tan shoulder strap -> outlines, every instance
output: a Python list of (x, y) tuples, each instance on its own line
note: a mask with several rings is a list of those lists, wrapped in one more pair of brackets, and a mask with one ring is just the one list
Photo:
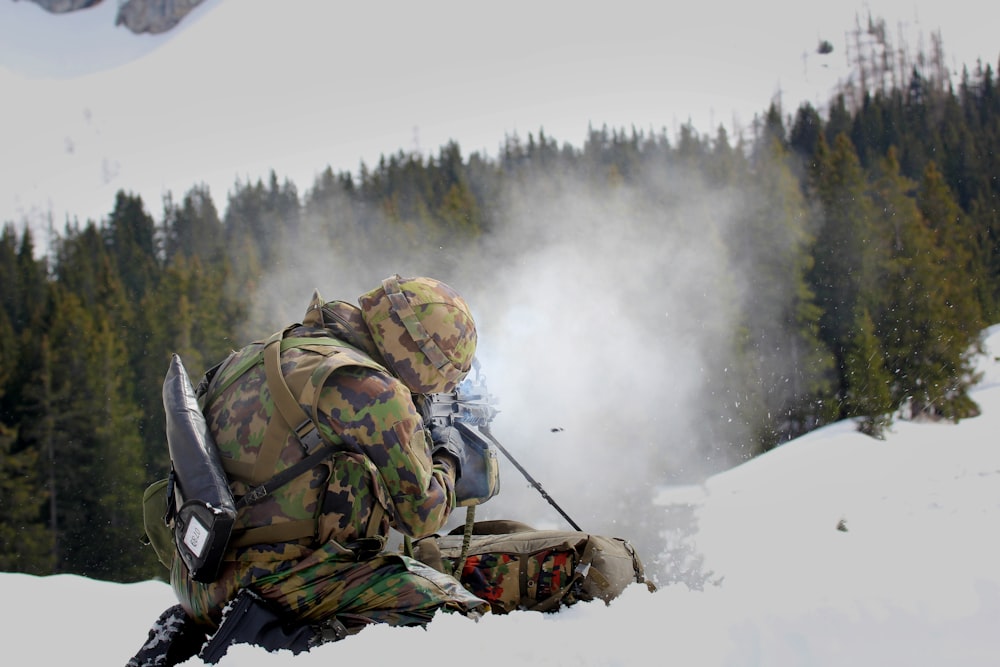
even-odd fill
[(322, 438), (311, 416), (305, 412), (289, 388), (280, 366), (280, 355), (283, 332), (278, 332), (270, 338), (264, 348), (264, 356), (266, 380), (277, 408), (286, 425), (292, 429), (303, 446), (307, 455), (313, 453), (322, 443)]

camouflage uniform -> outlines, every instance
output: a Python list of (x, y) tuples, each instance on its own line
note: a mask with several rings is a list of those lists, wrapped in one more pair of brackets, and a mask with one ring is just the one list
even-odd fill
[[(309, 622), (338, 617), (351, 631), (371, 622), (407, 625), (426, 623), (442, 607), (475, 616), (486, 611), (489, 604), (468, 592), (454, 579), (403, 555), (380, 552), (391, 527), (412, 538), (428, 535), (443, 527), (455, 505), (453, 459), (432, 455), (432, 442), (410, 392), (450, 391), (468, 370), (475, 350), (475, 329), (467, 305), (447, 286), (428, 279), (402, 279), (397, 276), (360, 298), (361, 309), (343, 302), (324, 303), (316, 292), (302, 323), (285, 329), (280, 361), (283, 375), (306, 412), (312, 413), (324, 440), (346, 440), (357, 448), (338, 449), (332, 458), (239, 513), (231, 549), (218, 579), (208, 585), (191, 580), (180, 558), (174, 557), (170, 581), (185, 611), (200, 623), (215, 627), (226, 604), (243, 588), (249, 588), (291, 616)], [(306, 456), (295, 434), (281, 421), (265, 379), (261, 341), (232, 354), (208, 384), (201, 405), (237, 496)], [(277, 420), (285, 438), (276, 461), (266, 461), (261, 446)], [(254, 537), (258, 535), (285, 536), (276, 540)]]

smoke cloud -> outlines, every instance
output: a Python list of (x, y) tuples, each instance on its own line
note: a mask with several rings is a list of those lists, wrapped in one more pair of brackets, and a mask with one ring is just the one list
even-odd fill
[[(353, 302), (389, 274), (432, 276), (449, 283), (467, 298), (477, 320), (480, 341), (478, 356), (491, 393), (498, 399), (499, 414), (491, 427), (492, 433), (584, 531), (629, 538), (642, 554), (663, 552), (663, 510), (652, 507), (651, 498), (665, 485), (695, 483), (744, 459), (748, 436), (714, 397), (720, 374), (724, 379), (746, 277), (734, 275), (728, 251), (743, 202), (736, 194), (709, 187), (700, 177), (674, 169), (648, 169), (635, 185), (610, 185), (606, 179), (583, 183), (553, 174), (514, 181), (505, 194), (495, 228), (479, 240), (418, 250), (396, 240), (384, 247), (353, 241), (349, 227), (330, 244), (296, 243), (277, 272), (267, 276), (252, 311), (272, 329), (302, 317), (314, 287), (326, 298)], [(565, 521), (501, 454), (501, 494), (477, 509), (476, 519), (511, 518), (542, 528), (569, 528)], [(464, 513), (457, 511), (449, 528), (464, 522)]]

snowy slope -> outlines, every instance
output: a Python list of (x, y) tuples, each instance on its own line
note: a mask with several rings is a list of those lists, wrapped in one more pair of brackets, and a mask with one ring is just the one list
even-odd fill
[[(441, 665), (443, 660), (482, 665), (622, 665), (671, 664), (718, 666), (983, 666), (1000, 664), (1000, 462), (1000, 368), (994, 355), (1000, 348), (1000, 328), (990, 329), (983, 381), (974, 394), (984, 413), (957, 426), (898, 423), (883, 443), (859, 435), (846, 423), (831, 425), (711, 479), (702, 488), (664, 489), (652, 502), (665, 515), (685, 507), (697, 521), (697, 531), (685, 538), (704, 579), (701, 591), (681, 584), (663, 586), (653, 595), (637, 584), (611, 605), (581, 604), (554, 615), (523, 613), (473, 622), (461, 617), (439, 616), (427, 629), (371, 628), (348, 640), (296, 656), (237, 646), (220, 664), (240, 666), (362, 664)], [(0, 636), (9, 654), (46, 665), (123, 665), (144, 639), (149, 623), (174, 600), (169, 587), (159, 581), (122, 585), (63, 575), (43, 578), (0, 573), (3, 595)]]

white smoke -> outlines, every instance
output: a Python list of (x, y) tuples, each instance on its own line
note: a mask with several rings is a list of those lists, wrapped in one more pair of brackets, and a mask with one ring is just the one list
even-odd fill
[[(690, 178), (682, 184), (665, 172), (657, 175), (667, 185), (651, 197), (649, 191), (631, 187), (596, 188), (560, 182), (560, 188), (523, 186), (510, 193), (508, 216), (485, 256), (475, 259), (481, 285), (469, 296), (481, 327), (480, 357), (492, 392), (499, 396), (501, 412), (491, 430), (572, 519), (585, 530), (612, 535), (643, 523), (650, 492), (681, 475), (691, 479), (726, 465), (703, 458), (720, 454), (717, 444), (704, 442), (702, 424), (719, 417), (713, 406), (702, 404), (705, 369), (729, 343), (735, 311), (719, 288), (726, 283), (726, 253), (716, 236), (728, 226), (729, 207)], [(566, 523), (523, 478), (517, 470), (504, 462), (501, 497), (477, 510), (480, 517), (503, 518), (506, 514), (535, 525), (567, 527)], [(637, 542), (654, 543), (655, 535), (627, 536)]]
[[(662, 552), (662, 528), (646, 504), (657, 488), (679, 481), (695, 481), (737, 462), (743, 455), (714, 440), (717, 423), (728, 420), (724, 407), (705, 400), (709, 369), (724, 368), (738, 311), (739, 278), (731, 274), (724, 236), (732, 233), (738, 200), (706, 186), (700, 178), (672, 170), (648, 170), (641, 185), (586, 185), (560, 177), (521, 180), (506, 192), (492, 232), (477, 245), (459, 242), (430, 250), (379, 250), (371, 255), (353, 252), (349, 228), (333, 248), (321, 243), (295, 244), (286, 262), (263, 280), (256, 309), (267, 312), (273, 327), (301, 318), (314, 287), (326, 298), (353, 302), (388, 274), (427, 275), (446, 281), (466, 297), (476, 317), (480, 339), (478, 355), (491, 393), (500, 401), (491, 432), (584, 531), (626, 537), (646, 552)], [(508, 518), (547, 528), (569, 528), (566, 522), (501, 454), (501, 494), (477, 509), (477, 519)], [(456, 511), (449, 528), (464, 522), (464, 513)]]

